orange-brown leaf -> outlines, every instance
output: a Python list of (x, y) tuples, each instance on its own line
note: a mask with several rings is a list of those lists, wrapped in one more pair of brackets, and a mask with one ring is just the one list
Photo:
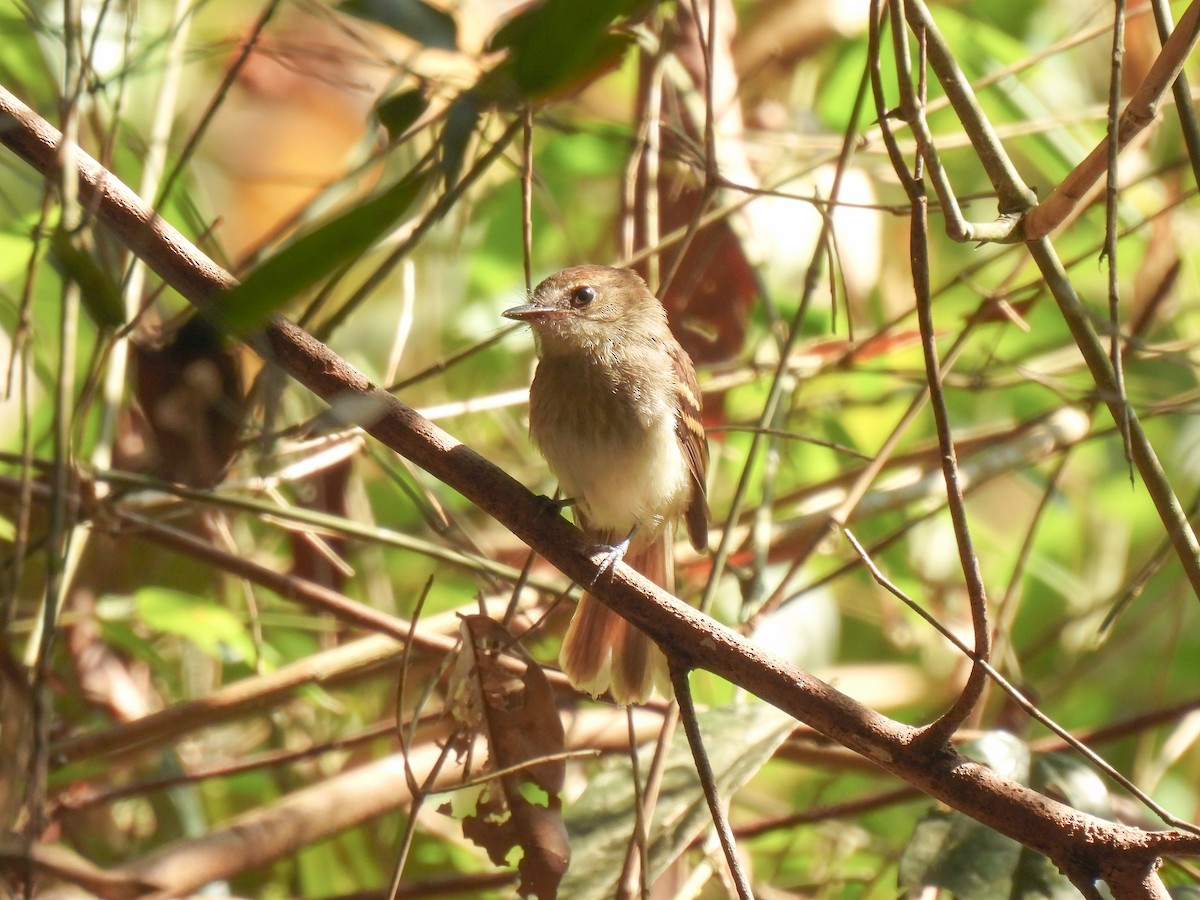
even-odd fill
[(451, 692), (453, 716), (466, 727), (483, 737), (489, 749), (485, 772), (501, 772), (480, 796), (474, 813), (463, 818), (463, 835), (485, 849), (495, 864), (506, 864), (514, 847), (523, 851), (518, 866), (521, 895), (547, 899), (554, 897), (569, 860), (569, 847), (561, 816), (561, 793), (565, 768), (565, 760), (544, 761), (545, 756), (563, 753), (566, 740), (550, 686), (539, 666), (522, 656), (526, 668), (520, 675), (498, 664), (502, 653), (515, 653), (513, 637), (504, 627), (485, 616), (469, 616), (462, 619), (463, 651), (455, 670)]

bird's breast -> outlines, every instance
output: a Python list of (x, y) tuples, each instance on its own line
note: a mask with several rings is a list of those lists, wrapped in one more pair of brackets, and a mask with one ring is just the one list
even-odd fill
[(644, 538), (681, 514), (689, 501), (690, 485), (686, 463), (675, 432), (674, 383), (630, 376), (613, 377), (611, 366), (588, 365), (579, 361), (547, 358), (540, 363), (531, 388), (530, 432), (566, 496), (574, 499), (592, 530), (610, 532), (619, 540), (636, 525)]

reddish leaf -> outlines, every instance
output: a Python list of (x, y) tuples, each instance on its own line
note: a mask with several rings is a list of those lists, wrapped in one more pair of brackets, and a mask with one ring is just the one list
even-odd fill
[[(725, 219), (699, 227), (684, 250), (682, 261), (674, 263), (680, 246), (666, 247), (661, 256), (663, 278), (674, 268), (675, 276), (658, 294), (669, 312), (677, 338), (696, 363), (715, 363), (736, 357), (742, 349), (750, 306), (758, 292), (757, 280), (739, 238)], [(671, 159), (692, 160), (694, 147), (703, 145), (704, 122), (689, 119), (687, 104), (678, 105), (682, 123), (665, 111), (673, 106), (664, 103), (662, 163), (658, 180), (659, 234), (683, 230), (711, 208), (712, 196), (707, 198), (695, 163), (671, 165)], [(730, 4), (724, 1), (718, 9), (713, 45), (712, 91), (722, 149), (721, 175), (739, 183), (754, 185), (757, 179), (741, 152), (743, 124), (738, 97), (740, 85), (732, 57), (736, 17)], [(699, 93), (703, 93), (707, 70), (698, 25), (685, 3), (677, 9), (677, 27), (669, 34), (671, 53), (679, 60)], [(647, 201), (645, 169), (639, 175), (635, 204), (640, 211)], [(638, 214), (635, 241), (640, 248), (649, 244)], [(639, 93), (638, 119), (645, 115), (645, 89)], [(648, 83), (649, 61), (642, 61), (642, 88)], [(677, 134), (681, 125), (687, 136), (681, 139)], [(644, 263), (638, 269), (646, 276)]]

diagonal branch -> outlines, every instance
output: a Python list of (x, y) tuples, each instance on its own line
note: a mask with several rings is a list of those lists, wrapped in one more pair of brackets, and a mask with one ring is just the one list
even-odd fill
[[(1126, 106), (1119, 120), (1114, 151), (1118, 152), (1155, 119), (1159, 102), (1181, 72), (1185, 61), (1200, 40), (1200, 0), (1193, 0), (1166, 42), (1150, 70)], [(1050, 195), (1026, 215), (1023, 225), (1026, 240), (1036, 240), (1042, 238), (1064, 221), (1093, 184), (1107, 171), (1110, 160), (1110, 137), (1106, 137), (1093, 150), (1055, 189)]]

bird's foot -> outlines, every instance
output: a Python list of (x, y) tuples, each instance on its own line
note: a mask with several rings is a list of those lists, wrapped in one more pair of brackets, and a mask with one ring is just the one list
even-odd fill
[(616, 544), (608, 545), (599, 545), (593, 550), (593, 554), (602, 553), (601, 559), (597, 563), (598, 568), (595, 576), (591, 582), (594, 586), (604, 574), (613, 572), (618, 564), (622, 561), (629, 547), (632, 538), (636, 530), (635, 526), (625, 538)]

